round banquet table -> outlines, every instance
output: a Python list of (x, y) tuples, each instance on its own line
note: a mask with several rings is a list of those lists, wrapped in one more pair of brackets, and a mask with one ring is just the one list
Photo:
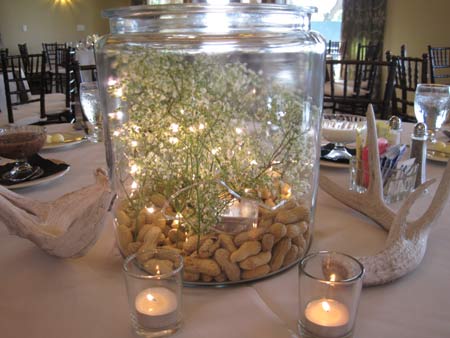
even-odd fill
[[(49, 256), (28, 241), (8, 234), (6, 227), (0, 226), (0, 338), (94, 338), (134, 337), (128, 314), (128, 307), (121, 267), (122, 259), (116, 250), (112, 224), (109, 215), (99, 240), (86, 256), (76, 259), (60, 259)], [(450, 337), (450, 207), (449, 202), (434, 225), (428, 241), (428, 248), (423, 261), (416, 271), (390, 284), (363, 289), (354, 336), (362, 338), (397, 337)], [(247, 337), (270, 338), (297, 337), (298, 299), (298, 268), (294, 267), (282, 274), (254, 283), (225, 288), (184, 288), (183, 327), (174, 337)], [(353, 255), (373, 254), (382, 247), (386, 234), (370, 220), (353, 211), (319, 190), (313, 241), (310, 251), (323, 250), (338, 250)], [(105, 167), (104, 145), (86, 142), (70, 148), (43, 152), (44, 157), (62, 160), (70, 164), (72, 168), (65, 176), (46, 184), (22, 189), (17, 192), (31, 198), (47, 201), (94, 182), (93, 172), (96, 167)], [(321, 172), (341, 182), (346, 189), (348, 170), (321, 167)], [(428, 178), (440, 177), (445, 167), (443, 163), (429, 162), (427, 166)], [(411, 212), (412, 216), (421, 214), (430, 199), (430, 194), (418, 201)], [(70, 125), (52, 125), (47, 128), (52, 132)], [(412, 128), (409, 124), (402, 136), (405, 143)]]

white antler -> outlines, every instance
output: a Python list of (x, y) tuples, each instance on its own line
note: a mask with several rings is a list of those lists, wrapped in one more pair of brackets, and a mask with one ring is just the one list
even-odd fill
[(348, 206), (362, 213), (377, 222), (381, 227), (389, 232), (383, 249), (377, 254), (373, 256), (366, 256), (358, 258), (365, 267), (364, 286), (384, 284), (401, 277), (413, 270), (419, 265), (425, 254), (428, 236), (431, 225), (440, 214), (450, 194), (450, 163), (448, 163), (438, 188), (429, 207), (419, 219), (408, 223), (406, 219), (412, 205), (435, 180), (428, 181), (421, 185), (412, 193), (408, 197), (397, 213), (390, 209), (383, 200), (382, 184), (375, 121), (375, 117), (372, 106), (368, 107), (367, 117), (369, 160), (369, 186), (366, 192), (360, 193), (342, 188), (325, 176), (320, 176), (320, 187), (335, 198)]

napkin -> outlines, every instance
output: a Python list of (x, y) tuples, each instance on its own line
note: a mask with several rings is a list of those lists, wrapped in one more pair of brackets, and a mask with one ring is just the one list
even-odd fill
[[(36, 178), (32, 178), (25, 180), (21, 182), (31, 181), (35, 179), (41, 179), (58, 173), (66, 170), (70, 166), (65, 163), (56, 163), (51, 160), (43, 158), (38, 153), (28, 159), (28, 163), (29, 163), (33, 166), (39, 166), (44, 172), (42, 175)], [(14, 166), (14, 162), (11, 162), (0, 166), (0, 185), (10, 186), (20, 183), (18, 182), (12, 182), (1, 178), (5, 173), (11, 170)]]

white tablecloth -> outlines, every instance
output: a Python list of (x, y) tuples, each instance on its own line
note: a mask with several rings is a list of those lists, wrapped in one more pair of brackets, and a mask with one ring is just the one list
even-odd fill
[[(8, 235), (6, 229), (0, 226), (0, 338), (124, 338), (133, 336), (128, 314), (128, 308), (121, 268), (121, 259), (115, 250), (112, 224), (108, 223), (96, 245), (84, 258), (63, 260), (48, 256), (26, 240)], [(365, 338), (394, 337), (450, 337), (450, 209), (448, 204), (431, 232), (425, 257), (417, 270), (392, 284), (363, 290), (354, 337)], [(186, 338), (201, 337), (256, 337), (260, 338), (297, 337), (298, 298), (297, 293), (298, 268), (293, 269), (269, 279), (243, 286), (220, 289), (204, 288), (184, 288), (184, 326), (174, 337)], [(340, 250), (353, 255), (371, 254), (381, 248), (386, 235), (373, 223), (319, 191), (313, 244), (311, 250), (326, 249)], [(93, 182), (93, 169), (105, 165), (103, 144), (86, 143), (73, 148), (44, 153), (46, 157), (64, 160), (71, 165), (71, 170), (62, 178), (42, 186), (24, 189), (19, 193), (41, 200), (51, 200), (65, 193)], [(346, 184), (347, 170), (320, 168), (323, 172)], [(428, 177), (439, 177), (445, 165), (429, 162)], [(431, 194), (415, 206), (414, 210), (423, 210)], [(61, 127), (49, 126), (50, 131)]]

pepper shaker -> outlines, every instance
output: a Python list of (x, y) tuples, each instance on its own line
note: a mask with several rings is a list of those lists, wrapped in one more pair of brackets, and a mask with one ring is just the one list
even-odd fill
[(390, 128), (389, 135), (389, 139), (388, 141), (390, 146), (394, 146), (400, 144), (400, 140), (402, 123), (401, 119), (397, 116), (393, 116), (389, 119), (388, 123)]
[(411, 136), (411, 149), (410, 158), (415, 158), (415, 161), (418, 165), (417, 174), (415, 184), (415, 189), (421, 184), (425, 182), (426, 178), (426, 164), (427, 142), (427, 126), (423, 123), (420, 122), (415, 125), (413, 134)]

